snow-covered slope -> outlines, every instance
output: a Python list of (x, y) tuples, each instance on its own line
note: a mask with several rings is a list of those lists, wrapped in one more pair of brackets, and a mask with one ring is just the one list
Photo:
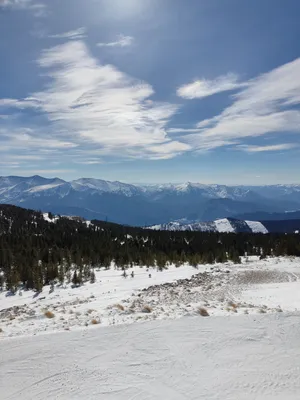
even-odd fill
[(92, 400), (160, 400), (185, 400), (190, 399), (221, 400), (298, 400), (300, 387), (299, 360), (300, 356), (299, 341), (299, 314), (266, 315), (208, 318), (196, 317), (173, 321), (157, 321), (134, 325), (92, 329), (87, 332), (71, 332), (24, 338), (0, 342), (1, 362), (1, 399), (44, 400), (54, 399), (69, 400), (87, 399)]
[(167, 224), (159, 224), (151, 226), (150, 229), (158, 230), (183, 231), (198, 231), (207, 232), (205, 231), (236, 233), (243, 232), (264, 233), (268, 233), (267, 228), (261, 222), (255, 221), (243, 221), (232, 219), (226, 219), (221, 219), (210, 222), (201, 222), (187, 223), (184, 221), (179, 221), (171, 222)]
[(235, 232), (235, 230), (231, 222), (227, 219), (220, 219), (215, 221), (216, 231), (221, 232)]
[(245, 221), (245, 222), (249, 227), (253, 233), (268, 233), (268, 231), (266, 227), (260, 222), (256, 221)]
[[(83, 399), (96, 400), (107, 399), (184, 400), (188, 399), (227, 400), (237, 399), (242, 400), (298, 400), (300, 387), (299, 361), (300, 353), (299, 345), (300, 271), (298, 258), (273, 258), (258, 261), (256, 257), (249, 257), (239, 266), (228, 263), (199, 267), (198, 271), (188, 265), (160, 272), (151, 268), (151, 279), (145, 268), (135, 267), (136, 277), (124, 279), (115, 269), (97, 271), (97, 282), (77, 288), (56, 288), (51, 294), (46, 291), (34, 298), (32, 292), (6, 297), (4, 293), (0, 293), (1, 314), (0, 335), (1, 372), (0, 376), (1, 400), (60, 399), (64, 400)], [(52, 310), (54, 318), (45, 318), (45, 310)], [(209, 315), (204, 319), (198, 311), (205, 308)], [(142, 312), (147, 304), (148, 312)]]

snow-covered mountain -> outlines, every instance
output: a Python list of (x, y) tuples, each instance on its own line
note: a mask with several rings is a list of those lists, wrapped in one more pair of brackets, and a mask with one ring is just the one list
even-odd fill
[(171, 222), (170, 223), (151, 226), (150, 229), (157, 230), (184, 231), (219, 232), (236, 233), (243, 232), (264, 233), (268, 233), (267, 228), (261, 222), (257, 221), (246, 221), (224, 218), (209, 222), (184, 223), (179, 221)]
[[(0, 203), (5, 203), (67, 215), (77, 215), (89, 219), (106, 219), (116, 223), (144, 226), (166, 223), (184, 218), (190, 221), (210, 221), (230, 217), (251, 220), (262, 220), (254, 216), (258, 213), (282, 213), (300, 210), (300, 185), (246, 186), (209, 185), (197, 183), (171, 184), (142, 186), (91, 178), (83, 178), (68, 182), (58, 178), (49, 179), (38, 176), (26, 177), (11, 176), (9, 177), (0, 177)], [(251, 218), (242, 216), (251, 214)], [(291, 216), (286, 214), (287, 218)]]

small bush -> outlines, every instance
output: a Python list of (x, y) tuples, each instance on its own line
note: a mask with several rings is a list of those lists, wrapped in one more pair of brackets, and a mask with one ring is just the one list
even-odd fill
[(152, 312), (152, 308), (150, 306), (146, 305), (145, 305), (142, 310), (143, 313), (151, 313)]
[(208, 311), (204, 308), (203, 307), (199, 307), (198, 310), (198, 314), (204, 317), (210, 316), (209, 315)]
[(125, 310), (124, 306), (120, 304), (116, 304), (115, 307), (116, 308), (121, 311), (125, 311)]
[(262, 314), (266, 313), (266, 310), (262, 308), (259, 310), (259, 313), (263, 313)]
[(91, 324), (95, 325), (100, 323), (100, 320), (96, 319), (92, 319), (91, 322)]
[(3, 329), (1, 327), (0, 329), (0, 333), (3, 333)]
[(228, 304), (228, 306), (233, 308), (234, 309), (235, 309), (239, 306), (237, 304), (232, 301), (229, 301)]
[(44, 313), (45, 317), (46, 317), (50, 319), (51, 319), (55, 317), (54, 313), (50, 311), (47, 311)]

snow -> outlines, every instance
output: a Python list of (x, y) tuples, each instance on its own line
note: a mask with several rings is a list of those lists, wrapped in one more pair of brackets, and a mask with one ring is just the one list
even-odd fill
[[(50, 291), (50, 286), (45, 286), (42, 293), (38, 294), (32, 291), (21, 290), (21, 294), (10, 296), (5, 292), (0, 293), (0, 327), (3, 331), (0, 338), (37, 334), (47, 332), (62, 331), (66, 329), (90, 329), (92, 319), (100, 320), (102, 326), (128, 324), (158, 319), (176, 319), (184, 316), (197, 314), (198, 308), (204, 306), (209, 312), (210, 316), (220, 316), (267, 313), (275, 313), (279, 311), (293, 311), (300, 308), (300, 280), (300, 268), (299, 259), (295, 258), (287, 259), (283, 258), (260, 260), (256, 257), (248, 257), (239, 267), (229, 262), (225, 264), (201, 265), (196, 268), (186, 265), (177, 268), (173, 265), (162, 271), (138, 267), (130, 268), (127, 272), (128, 276), (125, 278), (122, 271), (115, 269), (113, 265), (107, 270), (95, 270), (96, 282), (92, 284), (88, 282), (79, 287), (72, 288), (72, 284), (56, 285), (54, 291)], [(45, 317), (45, 311), (52, 311), (55, 316), (52, 320)], [(143, 312), (144, 306), (149, 306), (153, 311), (147, 315)], [(134, 271), (134, 277), (130, 276)]]
[(4, 341), (0, 342), (1, 361), (1, 400), (57, 399), (66, 400), (76, 399), (151, 400), (185, 400), (190, 399), (221, 400), (283, 400), (295, 400), (299, 398), (300, 385), (299, 362), (300, 353), (299, 344), (299, 314), (279, 314), (264, 316), (242, 316), (238, 318), (215, 317), (211, 318), (194, 317), (173, 321), (154, 321), (150, 323), (102, 328), (95, 327), (85, 332), (70, 332), (26, 338), (16, 338), (8, 343)]
[(228, 219), (219, 219), (214, 222), (216, 226), (216, 230), (219, 232), (235, 232), (235, 231), (234, 227), (233, 227)]
[[(112, 265), (110, 270), (95, 270), (96, 281), (74, 289), (69, 285), (58, 287), (51, 294), (48, 286), (37, 296), (31, 291), (22, 291), (22, 295), (7, 296), (6, 292), (0, 293), (0, 338), (1, 372), (0, 376), (1, 400), (16, 399), (77, 399), (154, 400), (158, 399), (175, 400), (197, 399), (214, 400), (265, 400), (298, 399), (300, 388), (299, 346), (300, 336), (299, 324), (300, 312), (300, 258), (290, 257), (269, 258), (265, 260), (251, 256), (243, 258), (241, 266), (230, 263), (198, 266), (198, 270), (188, 265), (179, 267), (169, 266), (167, 270), (158, 271), (154, 268), (136, 267), (129, 269), (127, 279)], [(210, 317), (204, 318), (198, 314), (198, 307), (205, 307)], [(45, 309), (54, 312), (54, 318), (49, 319), (44, 316)], [(147, 305), (152, 312), (142, 312)], [(92, 325), (93, 319), (100, 324)], [(130, 275), (132, 270), (135, 275), (133, 279)]]
[(294, 311), (299, 309), (300, 303), (300, 282), (296, 282), (282, 283), (275, 283), (262, 285), (258, 285), (257, 287), (243, 293), (243, 300), (252, 304), (259, 306), (265, 305), (268, 307), (280, 307), (287, 311)]
[(53, 215), (53, 219), (50, 219), (49, 217), (49, 213), (43, 213), (43, 217), (45, 221), (52, 223), (56, 222), (59, 218), (60, 217), (54, 216)]
[(245, 221), (245, 222), (249, 227), (252, 231), (254, 233), (264, 233), (264, 234), (268, 233), (268, 231), (264, 225), (260, 222), (256, 221)]
[(138, 191), (140, 191), (139, 188), (133, 185), (119, 182), (117, 181), (112, 182), (99, 179), (87, 178), (82, 178), (71, 182), (71, 186), (76, 190), (86, 190), (91, 189), (100, 192), (117, 193), (121, 193), (126, 196), (130, 197)]
[(28, 192), (33, 193), (44, 191), (46, 191), (57, 187), (63, 185), (63, 183), (59, 182), (61, 183), (45, 184), (47, 185), (36, 186), (32, 188), (29, 189)]
[[(226, 219), (219, 219), (215, 221), (209, 222), (197, 222), (187, 223), (186, 221), (182, 220), (167, 223), (158, 225), (153, 225), (147, 229), (158, 230), (181, 231), (200, 231), (205, 232), (209, 231), (214, 232), (236, 232), (236, 228), (238, 230), (229, 220), (225, 218)], [(246, 224), (250, 228), (253, 233), (268, 233), (268, 232), (264, 225), (260, 222), (256, 221), (239, 221)]]
[[(108, 325), (134, 322), (141, 316), (128, 313), (121, 314), (117, 313), (113, 306), (123, 301), (126, 308), (128, 299), (134, 300), (133, 293), (137, 295), (139, 290), (153, 285), (157, 285), (182, 279), (189, 278), (199, 270), (187, 265), (179, 268), (171, 265), (167, 270), (160, 272), (154, 268), (147, 271), (146, 268), (135, 267), (128, 270), (128, 277), (124, 278), (121, 270), (114, 269), (95, 271), (96, 280), (94, 284), (87, 283), (78, 288), (72, 288), (72, 284), (56, 287), (54, 292), (50, 293), (50, 286), (45, 286), (42, 293), (38, 295), (32, 291), (22, 291), (22, 295), (7, 296), (6, 292), (0, 292), (0, 321), (1, 319), (1, 311), (14, 307), (20, 307), (13, 314), (14, 320), (10, 311), (0, 323), (0, 327), (4, 331), (0, 337), (8, 337), (39, 333), (49, 331), (63, 330), (67, 328), (85, 328), (86, 324), (90, 325), (92, 318), (101, 318), (101, 325)], [(55, 319), (47, 319), (44, 315), (46, 310), (54, 311)], [(134, 270), (134, 279), (129, 275)], [(204, 266), (200, 269), (204, 271), (208, 268)]]

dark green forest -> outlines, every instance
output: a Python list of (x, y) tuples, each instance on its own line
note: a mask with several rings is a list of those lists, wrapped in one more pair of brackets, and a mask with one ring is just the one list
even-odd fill
[(166, 268), (169, 262), (179, 266), (187, 262), (194, 266), (201, 264), (231, 261), (238, 264), (242, 255), (257, 255), (261, 257), (286, 255), (295, 256), (300, 256), (300, 245), (299, 234), (278, 234), (228, 233), (156, 231), (119, 225), (101, 221), (93, 220), (90, 224), (79, 218), (61, 217), (56, 218), (49, 212), (50, 221), (46, 221), (42, 213), (9, 205), (0, 205), (0, 288), (15, 291), (21, 285), (26, 288), (41, 291), (43, 286), (55, 282), (71, 282), (75, 285), (79, 285), (85, 281), (95, 279), (94, 268), (110, 268), (112, 261), (121, 271), (133, 265), (148, 266), (154, 266), (160, 269)]

